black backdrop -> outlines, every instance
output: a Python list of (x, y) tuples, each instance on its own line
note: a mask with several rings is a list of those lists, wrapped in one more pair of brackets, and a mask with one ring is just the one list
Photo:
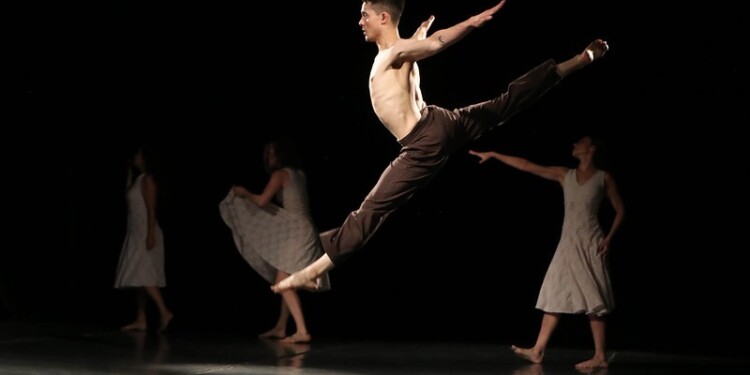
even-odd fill
[[(397, 143), (377, 121), (368, 102), (366, 79), (377, 47), (364, 41), (358, 25), (360, 4), (253, 4), (137, 1), (82, 4), (44, 14), (66, 14), (65, 26), (23, 46), (18, 70), (11, 71), (20, 115), (15, 136), (6, 138), (4, 152), (8, 168), (3, 219), (9, 246), (2, 246), (2, 281), (5, 316), (26, 319), (53, 319), (118, 326), (131, 318), (131, 295), (111, 289), (124, 229), (124, 173), (128, 155), (144, 139), (158, 146), (164, 173), (160, 216), (167, 240), (167, 300), (176, 313), (175, 329), (223, 329), (254, 334), (273, 325), (279, 300), (238, 254), (216, 207), (233, 182), (260, 190), (266, 178), (261, 167), (261, 146), (268, 137), (281, 133), (296, 137), (306, 158), (314, 218), (322, 230), (338, 225), (358, 204), (399, 149)], [(593, 2), (510, 1), (492, 22), (442, 54), (421, 62), (422, 90), (428, 102), (452, 108), (484, 100), (501, 92), (509, 81), (547, 58), (566, 59), (596, 37), (608, 39), (612, 49), (606, 58), (569, 78), (534, 106), (470, 147), (502, 150), (548, 164), (571, 164), (570, 145), (584, 132), (603, 134), (609, 143), (612, 166), (627, 208), (627, 219), (610, 255), (617, 307), (610, 319), (611, 348), (742, 355), (748, 344), (725, 345), (748, 330), (736, 320), (749, 281), (744, 267), (748, 167), (743, 121), (748, 98), (747, 43), (739, 34), (748, 17), (730, 6), (693, 7), (682, 4), (641, 5)], [(310, 327), (314, 336), (399, 339), (472, 340), (532, 344), (541, 315), (533, 307), (541, 280), (557, 243), (562, 217), (562, 194), (558, 185), (495, 163), (482, 166), (462, 150), (454, 156), (437, 179), (405, 207), (392, 216), (366, 248), (332, 273), (332, 292), (302, 295)], [(491, 2), (456, 3), (409, 1), (400, 29), (405, 37), (428, 15), (436, 14), (435, 31), (491, 6)], [(589, 347), (591, 338), (584, 318), (565, 318), (552, 344)]]

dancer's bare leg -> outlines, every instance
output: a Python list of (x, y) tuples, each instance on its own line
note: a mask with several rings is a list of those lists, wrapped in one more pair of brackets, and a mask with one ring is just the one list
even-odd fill
[(584, 51), (565, 61), (557, 65), (557, 73), (563, 78), (575, 71), (582, 68), (604, 56), (609, 49), (607, 42), (601, 39), (596, 39), (589, 44), (584, 50)]
[(145, 331), (147, 328), (147, 318), (145, 308), (145, 295), (142, 289), (138, 289), (136, 292), (136, 304), (137, 302), (136, 318), (133, 322), (122, 327), (121, 328), (122, 331)]
[(320, 276), (334, 267), (333, 263), (327, 254), (324, 255), (303, 269), (292, 274), (274, 285), (270, 288), (276, 293), (280, 293), (288, 290), (299, 289), (316, 290), (320, 288)]
[[(279, 317), (276, 324), (273, 328), (268, 331), (261, 334), (257, 337), (262, 338), (281, 339), (287, 336), (286, 332), (288, 320), (290, 314), (289, 309), (283, 297), (280, 302), (280, 312)], [(280, 281), (279, 273), (277, 273), (276, 282)]]
[(158, 309), (160, 316), (160, 324), (159, 331), (165, 331), (173, 317), (173, 313), (167, 308), (160, 291), (159, 287), (153, 286), (145, 286), (144, 289), (155, 303)]
[(595, 346), (595, 352), (593, 357), (586, 361), (576, 364), (575, 367), (579, 369), (602, 368), (608, 368), (608, 363), (606, 359), (606, 339), (605, 332), (606, 326), (604, 318), (591, 315), (588, 316), (592, 333)]
[(536, 343), (532, 348), (523, 348), (513, 345), (511, 348), (517, 356), (533, 363), (542, 363), (545, 350), (551, 336), (559, 322), (560, 318), (560, 315), (555, 313), (546, 313), (545, 311)]
[[(290, 289), (281, 292), (282, 298), (289, 310), (295, 323), (296, 329), (295, 333), (280, 340), (283, 343), (302, 343), (311, 341), (311, 336), (307, 330), (307, 329), (299, 297), (296, 290)], [(282, 281), (290, 276), (289, 274), (279, 271), (277, 274), (277, 283)]]

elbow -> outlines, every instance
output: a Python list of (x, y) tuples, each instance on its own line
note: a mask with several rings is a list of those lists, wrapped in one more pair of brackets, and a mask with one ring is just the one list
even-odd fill
[(619, 206), (616, 210), (617, 214), (622, 218), (624, 218), (626, 213), (624, 206), (620, 205)]
[(616, 215), (615, 220), (619, 223), (620, 223), (624, 222), (626, 215), (625, 216), (625, 211), (622, 209), (616, 211)]

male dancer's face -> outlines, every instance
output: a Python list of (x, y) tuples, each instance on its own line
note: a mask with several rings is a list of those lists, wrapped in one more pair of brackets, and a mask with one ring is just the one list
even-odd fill
[(366, 41), (370, 42), (374, 41), (377, 32), (379, 15), (380, 13), (375, 10), (369, 2), (363, 2), (361, 8), (361, 17), (358, 23), (362, 30)]

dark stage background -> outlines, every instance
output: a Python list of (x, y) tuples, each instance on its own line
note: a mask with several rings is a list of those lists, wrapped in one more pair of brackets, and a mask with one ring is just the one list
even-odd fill
[[(132, 318), (131, 295), (111, 288), (125, 227), (124, 183), (127, 159), (134, 146), (145, 139), (158, 146), (164, 172), (160, 212), (167, 248), (167, 301), (175, 312), (174, 329), (245, 330), (250, 337), (275, 323), (279, 300), (238, 254), (216, 206), (234, 182), (259, 190), (267, 178), (261, 167), (261, 146), (271, 135), (288, 134), (299, 140), (307, 162), (313, 215), (320, 230), (337, 226), (359, 204), (399, 146), (372, 113), (366, 80), (377, 47), (364, 41), (358, 25), (360, 2), (309, 3), (161, 2), (130, 1), (89, 4), (51, 10), (69, 15), (69, 24), (24, 47), (16, 87), (20, 117), (18, 136), (5, 138), (7, 172), (4, 216), (7, 244), (2, 251), (3, 316), (9, 318), (88, 322), (118, 327)], [(748, 152), (745, 135), (748, 89), (746, 15), (727, 5), (641, 4), (619, 2), (510, 0), (492, 22), (441, 54), (420, 63), (426, 102), (452, 108), (485, 100), (503, 91), (509, 81), (547, 58), (566, 59), (600, 36), (613, 48), (605, 59), (571, 76), (532, 107), (470, 147), (501, 150), (547, 164), (572, 165), (571, 145), (584, 131), (602, 134), (609, 142), (612, 165), (628, 215), (610, 257), (617, 307), (610, 319), (610, 349), (658, 350), (699, 354), (745, 355), (748, 330), (742, 318), (748, 283), (746, 256)], [(312, 335), (322, 337), (489, 341), (501, 344), (533, 344), (541, 315), (534, 307), (538, 289), (557, 242), (562, 221), (562, 193), (559, 185), (494, 163), (479, 166), (466, 150), (457, 153), (431, 185), (390, 218), (365, 249), (331, 272), (333, 291), (302, 296)], [(492, 5), (491, 1), (454, 2), (408, 1), (401, 28), (404, 37), (431, 14), (436, 15), (433, 31), (453, 24)], [(590, 348), (590, 334), (583, 316), (564, 318), (552, 345)]]

